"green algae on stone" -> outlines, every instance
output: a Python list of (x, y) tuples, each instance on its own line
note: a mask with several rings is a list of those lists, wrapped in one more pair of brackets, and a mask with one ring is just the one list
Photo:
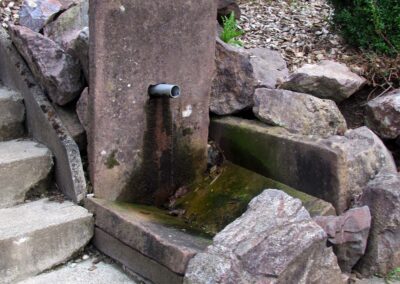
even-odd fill
[(113, 152), (108, 156), (106, 161), (105, 164), (108, 169), (111, 169), (115, 167), (115, 166), (119, 166), (120, 165), (118, 161), (116, 159), (117, 150), (113, 150), (115, 151), (111, 151)]
[(270, 188), (279, 189), (302, 201), (304, 206), (308, 209), (311, 215), (319, 215), (328, 211), (324, 208), (332, 208), (329, 204), (316, 198), (296, 190), (290, 187), (231, 163), (227, 161), (222, 167), (219, 175), (214, 178), (208, 177), (201, 182), (192, 185), (189, 193), (176, 201), (175, 208), (185, 210), (183, 217), (192, 227), (196, 227), (209, 234), (214, 235), (245, 212), (248, 204), (254, 197), (258, 195), (264, 190)]
[(209, 239), (212, 237), (211, 235), (206, 233), (191, 226), (184, 221), (180, 218), (172, 216), (165, 210), (158, 208), (154, 206), (142, 205), (124, 202), (113, 202), (112, 206), (120, 208), (128, 212), (131, 210), (142, 215), (147, 219), (153, 220), (156, 223), (182, 231), (192, 235)]

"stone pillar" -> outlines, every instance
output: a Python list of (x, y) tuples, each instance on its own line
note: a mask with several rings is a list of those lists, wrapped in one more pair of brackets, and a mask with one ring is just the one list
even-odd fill
[[(180, 187), (189, 183), (205, 170), (209, 119), (209, 94), (214, 66), (216, 18), (217, 9), (215, 0), (122, 0), (116, 1), (90, 0), (90, 56), (89, 133), (89, 144), (88, 149), (91, 177), (96, 197), (111, 200), (130, 201), (139, 203), (161, 205)], [(181, 86), (181, 96), (176, 99), (149, 98), (148, 87), (158, 83), (171, 83)]]

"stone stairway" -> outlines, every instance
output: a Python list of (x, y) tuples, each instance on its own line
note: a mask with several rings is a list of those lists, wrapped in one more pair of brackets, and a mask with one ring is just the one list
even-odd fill
[(53, 159), (51, 151), (44, 146), (23, 136), (25, 132), (24, 125), (25, 109), (22, 97), (16, 92), (0, 86), (0, 283), (15, 283), (50, 269), (69, 260), (75, 254), (84, 248), (93, 235), (93, 216), (85, 209), (68, 201), (59, 202), (44, 198), (33, 201), (28, 200), (40, 195), (52, 181), (52, 175)]

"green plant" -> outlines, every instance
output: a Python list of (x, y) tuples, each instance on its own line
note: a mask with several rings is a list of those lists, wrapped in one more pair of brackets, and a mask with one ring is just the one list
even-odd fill
[(400, 281), (400, 267), (398, 267), (394, 269), (387, 274), (385, 278), (385, 282), (387, 283), (391, 283), (393, 281)]
[(220, 36), (221, 40), (225, 42), (226, 43), (239, 46), (243, 46), (243, 43), (239, 40), (236, 38), (238, 37), (244, 34), (244, 33), (238, 26), (235, 17), (234, 12), (232, 12), (229, 16), (229, 17), (224, 16), (223, 18), (222, 16), (223, 26), (223, 30)]
[(349, 43), (355, 46), (381, 53), (392, 55), (398, 54), (400, 50), (400, 0), (330, 0), (335, 8), (335, 13), (333, 19), (335, 24), (337, 24), (340, 30)]

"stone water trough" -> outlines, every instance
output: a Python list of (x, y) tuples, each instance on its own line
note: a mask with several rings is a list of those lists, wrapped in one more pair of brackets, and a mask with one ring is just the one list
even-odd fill
[[(328, 235), (311, 217), (341, 214), (356, 204), (356, 197), (361, 194), (369, 181), (381, 173), (395, 173), (396, 169), (392, 158), (380, 140), (367, 127), (348, 131), (344, 135), (318, 138), (291, 133), (280, 127), (268, 126), (254, 120), (226, 117), (209, 119), (210, 91), (214, 68), (216, 1), (200, 0), (149, 1), (127, 0), (109, 2), (97, 0), (90, 0), (90, 73), (87, 117), (88, 153), (91, 179), (95, 196), (86, 199), (85, 205), (95, 216), (95, 228), (94, 245), (105, 254), (117, 260), (127, 268), (156, 283), (344, 283), (341, 268), (352, 268), (365, 250), (365, 241), (360, 253), (349, 249), (357, 258), (340, 259), (340, 267), (331, 247), (327, 246)], [(149, 96), (149, 89), (158, 84), (172, 84), (180, 87), (181, 92), (178, 98)], [(208, 139), (213, 140), (221, 158), (207, 163)], [(348, 254), (346, 249), (341, 249), (344, 255)]]
[[(78, 145), (68, 142), (59, 127), (53, 131), (58, 124), (52, 114), (55, 110), (61, 118), (78, 92), (61, 92), (61, 86), (47, 89), (47, 94), (56, 106), (50, 105), (39, 87), (27, 86), (23, 88), (29, 115), (33, 118), (53, 118), (44, 127), (32, 119), (35, 137), (51, 145), (58, 161), (69, 160), (71, 165), (61, 162), (56, 163), (56, 180), (63, 192), (76, 203), (83, 203), (95, 216), (95, 231), (93, 243), (99, 250), (121, 263), (130, 270), (155, 283), (344, 283), (346, 279), (342, 272), (350, 273), (354, 268), (364, 273), (384, 273), (400, 262), (397, 252), (396, 232), (392, 229), (400, 214), (395, 206), (387, 220), (382, 220), (381, 208), (388, 198), (394, 202), (400, 198), (394, 189), (400, 183), (393, 159), (379, 138), (366, 127), (345, 131), (345, 127), (320, 137), (300, 132), (293, 133), (282, 127), (266, 125), (255, 119), (209, 115), (215, 105), (210, 99), (219, 88), (210, 89), (219, 80), (226, 80), (228, 85), (236, 86), (230, 72), (234, 65), (218, 59), (224, 47), (233, 55), (235, 50), (215, 39), (217, 10), (217, 1), (201, 0), (148, 1), (130, 0), (111, 1), (91, 0), (73, 6), (40, 34), (30, 37), (29, 29), (19, 26), (10, 28), (14, 44), (26, 58), (29, 54), (21, 38), (27, 37), (40, 53), (47, 47), (69, 50), (57, 30), (78, 12), (84, 15), (82, 22), (88, 22), (86, 11), (89, 7), (89, 27), (82, 30), (89, 40), (90, 63), (87, 65), (87, 50), (83, 51), (84, 74), (78, 74), (80, 84), (87, 78), (89, 86), (78, 104), (84, 114), (88, 145), (87, 150), (90, 179), (93, 186), (93, 195), (87, 196)], [(257, 89), (258, 98), (265, 94), (279, 98), (317, 100), (309, 95), (273, 89), (275, 83)], [(252, 54), (253, 64), (239, 64), (251, 73), (259, 66), (274, 68)], [(21, 74), (27, 73), (11, 56), (7, 61)], [(249, 105), (253, 105), (254, 86), (248, 90)], [(227, 76), (222, 79), (215, 69), (215, 61)], [(10, 42), (0, 53), (4, 54), (15, 48)], [(26, 86), (31, 81), (21, 79), (17, 85)], [(218, 99), (224, 99), (225, 92), (218, 91)], [(81, 90), (84, 85), (72, 83), (73, 87)], [(7, 74), (8, 69), (0, 65), (1, 73)], [(33, 44), (40, 39), (44, 46)], [(381, 251), (391, 251), (382, 256)], [(337, 109), (332, 101), (330, 107)]]

